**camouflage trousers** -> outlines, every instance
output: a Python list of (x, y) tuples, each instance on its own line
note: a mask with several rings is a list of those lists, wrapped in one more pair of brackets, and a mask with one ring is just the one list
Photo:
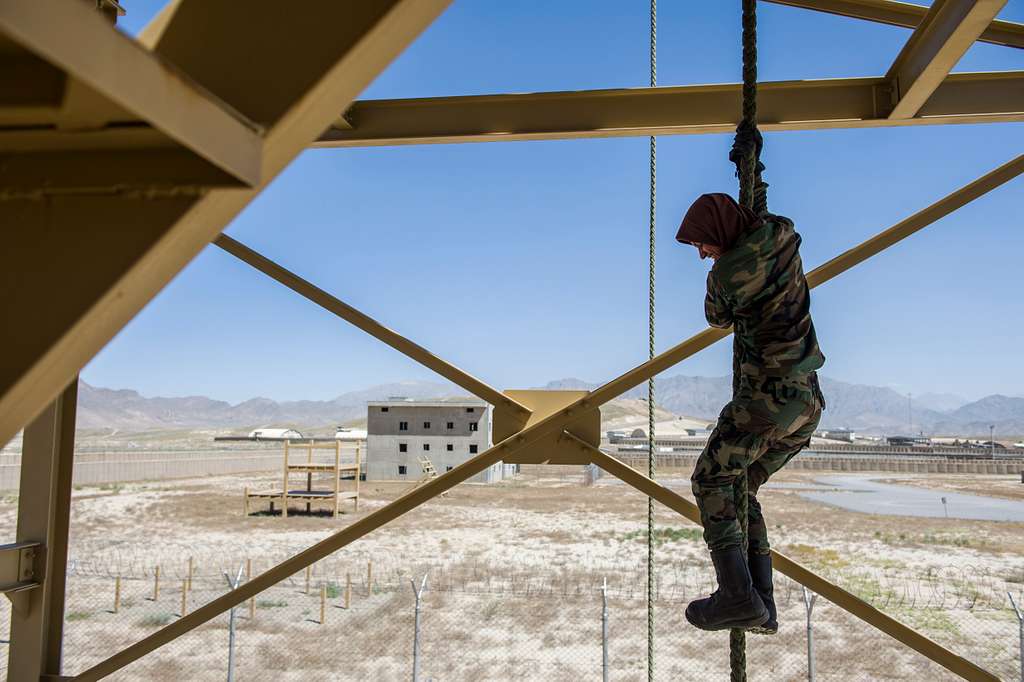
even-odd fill
[(759, 487), (807, 445), (819, 422), (824, 404), (815, 373), (786, 377), (741, 377), (732, 401), (723, 410), (705, 448), (698, 459), (691, 480), (693, 492), (700, 510), (706, 544), (713, 551), (742, 545), (742, 534), (736, 511), (735, 487), (739, 477), (746, 468), (748, 475), (748, 546), (751, 553), (769, 553), (767, 528), (757, 494)]

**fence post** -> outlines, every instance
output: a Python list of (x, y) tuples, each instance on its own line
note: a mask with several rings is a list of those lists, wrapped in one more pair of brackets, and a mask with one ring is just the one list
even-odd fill
[[(1011, 593), (1007, 592), (1011, 605), (1013, 608), (1019, 623), (1019, 646), (1020, 676), (1021, 682), (1024, 682), (1024, 615), (1016, 603)], [(1024, 472), (1022, 472), (1022, 478), (1024, 478)]]
[(321, 582), (320, 597), (320, 623), (321, 625), (325, 624), (327, 587), (325, 582)]
[(160, 567), (158, 564), (155, 568), (154, 579), (154, 583), (153, 602), (157, 601), (159, 597), (160, 577)]
[(372, 593), (372, 566), (373, 568), (372, 560), (369, 560), (367, 566), (367, 589), (366, 593), (369, 597)]
[(188, 591), (192, 591), (192, 583), (194, 564), (192, 555), (188, 558), (187, 577), (187, 587)]
[(420, 666), (420, 632), (421, 596), (426, 584), (427, 574), (424, 575), (418, 590), (414, 579), (410, 579), (415, 598), (414, 627), (413, 658), (413, 667), (412, 678), (413, 682), (419, 682)]
[(346, 572), (346, 584), (344, 598), (344, 604), (346, 611), (350, 608), (352, 585), (351, 574)]
[(602, 678), (603, 682), (608, 682), (609, 678), (609, 665), (608, 618), (607, 591), (607, 579), (603, 578), (602, 591)]
[(119, 612), (121, 599), (121, 577), (119, 574), (115, 579), (115, 589), (114, 602), (113, 613), (117, 614)]
[(808, 591), (806, 587), (803, 587), (803, 598), (806, 610), (806, 618), (807, 624), (806, 628), (807, 638), (807, 658), (808, 682), (814, 682), (815, 673), (813, 639), (812, 613), (817, 596), (815, 593)]
[[(245, 573), (247, 583), (252, 577), (252, 562), (251, 558), (246, 558), (246, 566)], [(255, 596), (249, 600), (249, 619), (254, 621), (256, 603)]]
[(188, 586), (188, 582), (187, 578), (182, 580), (181, 601), (181, 607), (180, 609), (181, 617), (185, 617), (187, 614), (187, 604)]
[(307, 566), (305, 570), (305, 594), (309, 595), (310, 589), (310, 585), (312, 566)]
[[(236, 608), (232, 607), (229, 612), (229, 632), (227, 672), (227, 682), (234, 682), (234, 677), (235, 661), (234, 657), (235, 641), (235, 616)], [(230, 589), (237, 589), (241, 581), (244, 565), (240, 565), (234, 582), (226, 572), (223, 574), (227, 582)]]

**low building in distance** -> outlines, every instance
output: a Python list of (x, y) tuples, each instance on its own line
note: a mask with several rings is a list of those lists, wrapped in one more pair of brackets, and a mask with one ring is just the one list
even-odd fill
[(302, 439), (302, 434), (295, 429), (283, 428), (269, 428), (263, 427), (251, 431), (248, 435), (248, 439), (255, 440), (275, 440), (298, 439)]
[[(423, 461), (428, 459), (438, 474), (442, 474), (491, 447), (491, 406), (482, 400), (471, 398), (446, 398), (415, 400), (402, 397), (392, 397), (384, 401), (369, 401), (367, 409), (367, 435), (366, 480), (419, 480), (424, 474)], [(512, 467), (497, 463), (469, 480), (473, 482), (489, 483), (501, 480)]]

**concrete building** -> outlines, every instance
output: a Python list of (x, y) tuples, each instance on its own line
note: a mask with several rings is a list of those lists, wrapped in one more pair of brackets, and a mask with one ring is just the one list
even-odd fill
[[(366, 475), (368, 480), (419, 480), (424, 473), (419, 459), (426, 456), (440, 475), (491, 446), (491, 405), (474, 398), (417, 400), (395, 397), (385, 401), (368, 401)], [(501, 480), (512, 467), (499, 463), (468, 480), (487, 483)]]
[(855, 431), (848, 429), (829, 429), (822, 432), (822, 436), (821, 437), (832, 440), (838, 440), (852, 443), (857, 437)]

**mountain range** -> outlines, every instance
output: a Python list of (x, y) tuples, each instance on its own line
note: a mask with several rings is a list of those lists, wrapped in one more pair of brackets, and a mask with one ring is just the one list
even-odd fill
[[(94, 387), (83, 381), (79, 390), (78, 423), (80, 427), (136, 431), (152, 429), (193, 428), (241, 429), (267, 426), (327, 427), (365, 419), (367, 401), (402, 395), (413, 399), (462, 395), (466, 392), (452, 384), (420, 381), (384, 384), (342, 394), (330, 400), (277, 401), (258, 397), (234, 405), (203, 396), (146, 398), (133, 390)], [(990, 423), (1000, 435), (1024, 435), (1024, 398), (992, 395), (970, 403), (952, 395), (924, 396), (911, 400), (890, 388), (849, 383), (822, 377), (822, 389), (828, 404), (822, 420), (822, 428), (847, 428), (866, 433), (902, 434), (922, 432), (929, 435), (988, 436)], [(732, 393), (730, 377), (675, 376), (657, 378), (655, 396), (658, 407), (676, 414), (711, 420), (715, 418)], [(599, 384), (571, 378), (549, 382), (544, 389), (593, 389)], [(633, 399), (646, 397), (646, 386), (625, 393), (622, 398)]]

